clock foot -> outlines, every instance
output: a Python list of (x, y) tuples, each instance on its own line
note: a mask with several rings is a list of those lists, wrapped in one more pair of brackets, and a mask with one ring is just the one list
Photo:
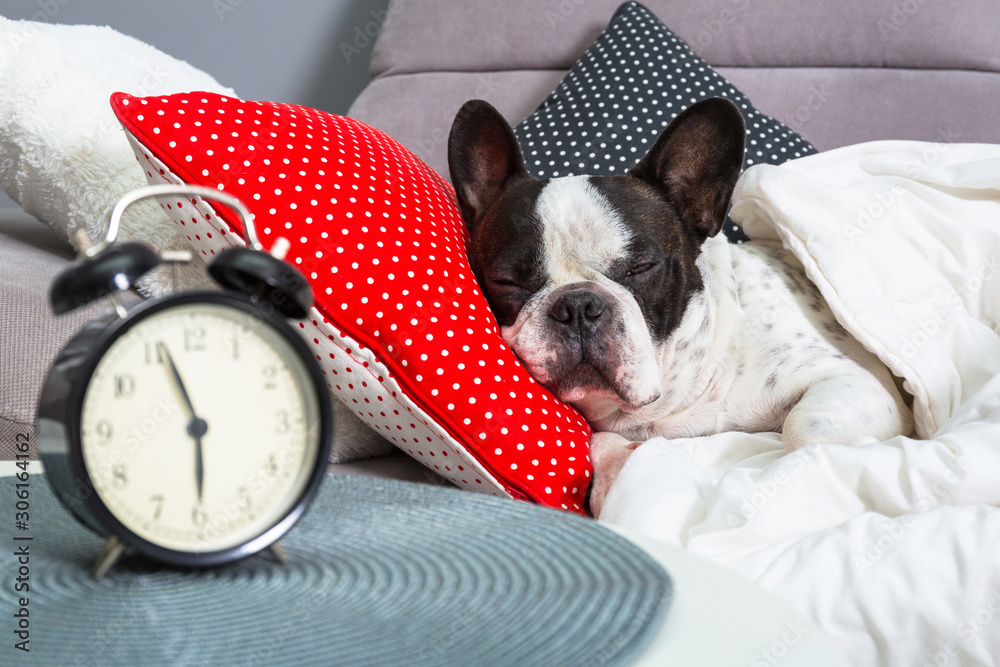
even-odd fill
[(270, 545), (269, 549), (273, 556), (282, 564), (287, 563), (288, 559), (287, 553), (279, 540)]
[(92, 576), (96, 579), (101, 579), (114, 564), (123, 553), (125, 545), (117, 536), (111, 536), (106, 541), (99, 554), (92, 571)]

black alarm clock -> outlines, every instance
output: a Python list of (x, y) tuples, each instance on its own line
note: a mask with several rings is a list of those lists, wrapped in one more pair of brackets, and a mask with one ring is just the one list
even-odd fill
[[(57, 498), (85, 525), (108, 539), (93, 573), (101, 577), (126, 547), (173, 566), (210, 566), (232, 561), (271, 547), (282, 557), (279, 540), (303, 514), (322, 481), (331, 445), (333, 422), (325, 384), (313, 353), (285, 318), (303, 318), (312, 304), (312, 293), (301, 274), (281, 259), (288, 242), (279, 238), (268, 255), (258, 241), (249, 210), (237, 199), (219, 191), (196, 186), (159, 185), (141, 188), (123, 197), (112, 212), (105, 241), (92, 248), (84, 237), (82, 255), (53, 281), (49, 298), (57, 315), (100, 298), (108, 298), (113, 308), (89, 323), (63, 348), (50, 370), (41, 392), (36, 427), (40, 455)], [(179, 292), (123, 306), (116, 296), (162, 260), (158, 253), (144, 244), (114, 242), (122, 212), (135, 200), (164, 195), (198, 196), (224, 203), (241, 215), (249, 247), (227, 249), (213, 258), (207, 270), (224, 290)], [(186, 259), (165, 251), (163, 260)]]

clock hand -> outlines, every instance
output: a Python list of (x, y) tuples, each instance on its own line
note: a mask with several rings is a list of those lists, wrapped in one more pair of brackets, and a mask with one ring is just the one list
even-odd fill
[(198, 501), (202, 502), (203, 480), (204, 474), (202, 444), (202, 437), (207, 431), (207, 424), (203, 419), (195, 417), (188, 425), (187, 431), (195, 441), (195, 473)]
[(193, 405), (174, 362), (166, 346), (162, 341), (157, 341), (157, 347), (169, 366), (170, 376), (175, 387), (180, 393), (191, 419), (188, 424), (187, 429), (188, 434), (195, 440), (195, 473), (198, 501), (202, 502), (204, 473), (202, 443), (202, 437), (207, 433), (208, 425), (205, 420), (197, 416)]
[(184, 404), (192, 420), (197, 419), (194, 407), (174, 362), (166, 346), (162, 341), (158, 341), (156, 345), (161, 355), (166, 361), (169, 368), (169, 374), (175, 387), (179, 392), (184, 402)]

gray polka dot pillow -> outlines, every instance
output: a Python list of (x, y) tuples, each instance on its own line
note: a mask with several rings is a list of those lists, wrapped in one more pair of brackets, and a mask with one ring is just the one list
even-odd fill
[[(544, 178), (581, 174), (612, 175), (625, 173), (642, 157), (671, 120), (691, 104), (710, 97), (726, 97), (738, 105), (748, 128), (744, 169), (758, 163), (781, 164), (787, 160), (815, 153), (817, 149), (787, 126), (755, 109), (747, 97), (703, 60), (648, 9), (635, 1), (620, 5), (606, 29), (535, 112), (515, 128), (529, 170), (535, 177)], [(748, 239), (737, 225), (728, 220), (724, 230), (730, 241), (739, 242)]]

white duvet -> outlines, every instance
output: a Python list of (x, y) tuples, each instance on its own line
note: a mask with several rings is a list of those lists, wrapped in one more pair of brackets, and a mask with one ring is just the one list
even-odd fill
[(680, 440), (651, 439), (634, 451), (608, 492), (600, 518), (641, 532), (729, 566), (785, 599), (841, 645), (852, 664), (860, 665), (1000, 665), (1000, 319), (1000, 146), (889, 141), (850, 146), (775, 166), (753, 166), (739, 179), (732, 214), (753, 238), (778, 238), (797, 255), (832, 307), (841, 323), (901, 378), (914, 398), (915, 434), (856, 449), (829, 443), (785, 455), (778, 435), (734, 433)]

